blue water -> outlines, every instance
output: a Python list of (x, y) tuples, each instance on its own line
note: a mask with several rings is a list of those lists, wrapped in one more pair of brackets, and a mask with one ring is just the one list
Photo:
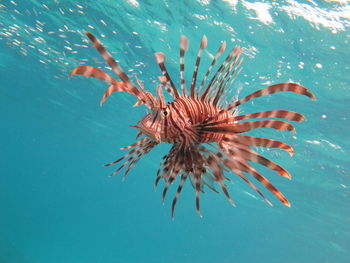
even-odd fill
[[(199, 0), (181, 1), (140, 1), (75, 1), (71, 0), (39, 1), (0, 1), (0, 115), (1, 119), (0, 144), (0, 262), (22, 263), (43, 262), (203, 262), (283, 262), (288, 263), (305, 262), (350, 263), (350, 162), (349, 158), (350, 142), (349, 131), (350, 121), (350, 57), (349, 53), (350, 5), (343, 1), (292, 1), (264, 2)], [(296, 124), (297, 134), (260, 129), (256, 134), (285, 141), (293, 146), (296, 152), (293, 158), (283, 151), (259, 149), (260, 153), (286, 167), (293, 176), (291, 181), (280, 177), (274, 172), (257, 166), (288, 198), (292, 204), (291, 208), (285, 207), (264, 189), (274, 207), (267, 206), (255, 192), (233, 175), (228, 187), (237, 207), (233, 208), (223, 195), (208, 191), (201, 195), (202, 219), (195, 212), (194, 192), (188, 181), (177, 204), (174, 221), (170, 215), (171, 197), (177, 187), (172, 187), (164, 205), (161, 201), (161, 188), (155, 192), (153, 185), (160, 158), (168, 151), (170, 145), (160, 145), (138, 163), (123, 183), (120, 175), (110, 178), (113, 168), (102, 166), (125, 153), (118, 148), (134, 143), (136, 130), (132, 127), (145, 113), (145, 107), (131, 107), (136, 101), (130, 94), (114, 93), (101, 108), (99, 102), (107, 85), (101, 81), (79, 77), (68, 79), (69, 71), (81, 64), (96, 66), (112, 74), (103, 60), (83, 34), (83, 30), (90, 31), (100, 38), (130, 76), (137, 75), (153, 93), (159, 71), (152, 53), (159, 51), (166, 53), (170, 73), (178, 84), (178, 41), (181, 34), (187, 35), (191, 44), (186, 59), (188, 69), (192, 68), (201, 36), (206, 33), (209, 43), (202, 64), (209, 63), (210, 54), (215, 54), (221, 40), (226, 40), (229, 47), (238, 44), (246, 48), (242, 72), (232, 87), (232, 93), (241, 97), (271, 84), (289, 81), (301, 83), (316, 95), (317, 101), (293, 94), (277, 94), (252, 101), (242, 107), (242, 112), (248, 113), (262, 110), (281, 109), (298, 111), (307, 117), (307, 121)], [(190, 79), (192, 72), (187, 70), (186, 77)]]

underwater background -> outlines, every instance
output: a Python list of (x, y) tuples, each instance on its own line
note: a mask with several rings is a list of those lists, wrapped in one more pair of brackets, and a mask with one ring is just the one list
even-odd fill
[[(0, 0), (0, 168), (0, 262), (22, 263), (43, 262), (228, 262), (292, 263), (299, 262), (350, 263), (350, 133), (350, 51), (350, 1), (255, 1), (222, 0), (156, 1), (126, 0), (82, 1), (64, 0), (44, 1)], [(264, 188), (260, 187), (275, 206), (271, 207), (233, 173), (228, 188), (237, 206), (233, 208), (223, 195), (208, 191), (201, 195), (202, 219), (195, 211), (195, 193), (188, 181), (177, 203), (174, 220), (170, 217), (171, 198), (177, 186), (172, 186), (163, 206), (160, 187), (155, 193), (153, 186), (160, 159), (169, 149), (169, 145), (161, 144), (141, 159), (122, 183), (122, 173), (109, 178), (115, 167), (102, 167), (126, 153), (118, 148), (134, 143), (137, 131), (132, 127), (146, 112), (144, 106), (134, 107), (135, 98), (125, 93), (115, 93), (100, 107), (99, 102), (108, 85), (98, 80), (79, 77), (68, 79), (69, 72), (78, 65), (96, 66), (113, 75), (105, 62), (85, 36), (83, 30), (89, 31), (99, 37), (127, 73), (142, 80), (147, 89), (154, 93), (160, 72), (153, 53), (160, 51), (166, 54), (169, 73), (178, 86), (179, 37), (184, 34), (190, 39), (190, 47), (186, 55), (186, 79), (191, 78), (199, 43), (203, 33), (208, 37), (208, 47), (204, 53), (199, 75), (200, 80), (222, 40), (226, 40), (228, 50), (237, 44), (245, 48), (243, 70), (232, 86), (232, 94), (241, 97), (271, 84), (294, 81), (310, 89), (317, 98), (316, 102), (292, 93), (276, 94), (253, 100), (240, 108), (243, 113), (277, 109), (292, 110), (305, 114), (307, 121), (295, 124), (297, 133), (258, 129), (256, 135), (281, 140), (292, 145), (296, 151), (293, 157), (280, 150), (259, 149), (260, 153), (285, 167), (293, 175), (290, 181), (261, 166), (255, 165), (291, 201), (291, 208), (284, 206)]]

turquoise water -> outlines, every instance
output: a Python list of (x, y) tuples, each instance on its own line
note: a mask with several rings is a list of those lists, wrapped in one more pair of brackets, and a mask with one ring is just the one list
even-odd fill
[[(350, 198), (349, 125), (350, 57), (349, 53), (350, 5), (344, 1), (284, 1), (272, 2), (195, 0), (187, 1), (106, 1), (33, 1), (6, 1), (0, 1), (0, 114), (1, 118), (0, 235), (0, 262), (204, 262), (286, 262), (350, 262)], [(169, 145), (160, 145), (138, 163), (123, 183), (120, 175), (110, 178), (113, 168), (102, 166), (124, 154), (119, 148), (134, 143), (136, 130), (132, 127), (145, 113), (145, 107), (131, 107), (136, 101), (130, 94), (114, 93), (101, 108), (98, 103), (108, 85), (98, 80), (79, 77), (68, 79), (69, 71), (81, 64), (96, 66), (112, 74), (103, 60), (83, 34), (84, 29), (98, 36), (130, 76), (137, 75), (149, 90), (154, 92), (159, 71), (152, 53), (159, 51), (166, 53), (170, 73), (178, 84), (178, 42), (181, 34), (187, 35), (191, 43), (186, 59), (188, 69), (192, 68), (200, 39), (204, 33), (209, 42), (202, 64), (209, 63), (211, 54), (215, 53), (221, 40), (226, 40), (229, 48), (236, 44), (246, 48), (242, 72), (232, 87), (232, 93), (241, 97), (271, 84), (289, 81), (301, 83), (316, 95), (317, 101), (289, 93), (260, 98), (246, 104), (240, 109), (245, 113), (275, 109), (296, 110), (307, 117), (307, 121), (296, 124), (297, 134), (260, 129), (256, 134), (285, 141), (295, 148), (293, 158), (283, 151), (259, 149), (260, 153), (286, 167), (293, 176), (291, 181), (277, 176), (275, 172), (257, 166), (287, 197), (292, 204), (291, 208), (286, 207), (264, 190), (275, 207), (270, 207), (245, 184), (232, 175), (233, 182), (227, 185), (237, 207), (233, 208), (223, 195), (209, 191), (201, 195), (202, 219), (195, 212), (194, 192), (188, 181), (178, 201), (174, 220), (170, 217), (171, 196), (177, 188), (172, 187), (164, 205), (161, 201), (161, 187), (155, 193), (153, 185), (160, 158), (169, 150)], [(192, 72), (188, 71), (185, 76), (190, 79)]]

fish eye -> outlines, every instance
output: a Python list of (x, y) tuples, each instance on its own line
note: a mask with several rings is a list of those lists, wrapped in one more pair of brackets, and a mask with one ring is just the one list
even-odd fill
[(167, 117), (169, 113), (168, 109), (166, 108), (162, 110), (162, 115), (165, 117)]

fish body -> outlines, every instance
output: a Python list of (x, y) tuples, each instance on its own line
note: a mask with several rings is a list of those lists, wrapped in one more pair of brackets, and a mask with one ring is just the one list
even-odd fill
[[(248, 101), (263, 96), (280, 92), (291, 92), (304, 95), (314, 100), (315, 96), (306, 88), (296, 83), (281, 83), (264, 88), (242, 98), (234, 100), (228, 97), (227, 92), (240, 71), (240, 65), (243, 60), (241, 56), (244, 50), (238, 46), (234, 47), (220, 65), (214, 74), (211, 74), (217, 60), (226, 48), (226, 43), (222, 42), (207, 71), (202, 81), (197, 84), (197, 76), (202, 53), (208, 44), (205, 35), (201, 40), (191, 81), (187, 88), (184, 76), (185, 56), (189, 43), (185, 36), (180, 37), (180, 88), (176, 87), (167, 71), (165, 64), (165, 55), (160, 52), (156, 53), (155, 57), (162, 74), (159, 78), (159, 84), (156, 89), (156, 95), (146, 90), (141, 82), (136, 77), (136, 86), (97, 38), (90, 33), (86, 32), (87, 36), (107, 63), (122, 81), (117, 81), (108, 74), (96, 68), (89, 66), (80, 66), (74, 69), (70, 75), (81, 75), (87, 77), (93, 77), (107, 82), (109, 86), (102, 99), (101, 104), (114, 92), (128, 92), (137, 98), (136, 106), (145, 105), (150, 111), (134, 127), (138, 129), (138, 141), (121, 149), (129, 149), (129, 152), (117, 160), (106, 165), (110, 166), (123, 161), (122, 165), (111, 175), (116, 174), (125, 167), (124, 178), (136, 162), (160, 143), (167, 143), (172, 144), (170, 151), (162, 158), (155, 182), (156, 187), (162, 178), (165, 183), (162, 196), (163, 202), (170, 185), (178, 179), (179, 183), (172, 203), (171, 212), (173, 217), (176, 203), (185, 182), (189, 179), (195, 191), (196, 209), (200, 216), (200, 193), (204, 191), (205, 186), (218, 193), (215, 184), (219, 186), (231, 204), (234, 205), (226, 186), (225, 181), (230, 181), (228, 174), (235, 174), (255, 190), (268, 204), (273, 205), (258, 188), (253, 184), (248, 176), (254, 178), (266, 188), (284, 204), (290, 207), (290, 203), (285, 196), (250, 164), (258, 163), (272, 170), (276, 171), (279, 175), (290, 179), (291, 175), (283, 167), (257, 153), (252, 147), (278, 148), (284, 150), (293, 155), (294, 151), (290, 145), (277, 140), (242, 134), (258, 128), (268, 128), (294, 131), (294, 126), (287, 121), (302, 122), (305, 118), (301, 113), (285, 110), (272, 110), (240, 115), (238, 113), (239, 106)], [(166, 104), (163, 94), (164, 88), (174, 99)]]
[[(180, 143), (185, 136), (189, 139), (188, 143), (196, 144), (201, 143), (220, 141), (222, 134), (214, 134), (203, 131), (199, 128), (201, 124), (203, 124), (210, 118), (215, 118), (212, 120), (223, 120), (234, 116), (232, 112), (227, 112), (217, 117), (216, 116), (222, 108), (215, 106), (208, 102), (199, 99), (186, 96), (182, 96), (167, 104), (163, 109), (159, 109), (147, 115), (141, 119), (137, 126), (142, 133), (159, 141), (173, 144), (176, 143)], [(192, 137), (189, 133), (193, 133)]]

